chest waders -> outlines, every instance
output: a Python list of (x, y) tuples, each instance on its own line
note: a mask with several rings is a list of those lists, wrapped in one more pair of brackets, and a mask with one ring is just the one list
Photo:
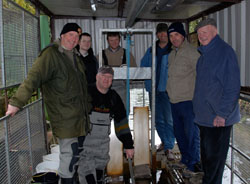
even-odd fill
[(91, 128), (92, 128), (90, 133), (86, 136), (83, 147), (83, 150), (80, 157), (81, 158), (79, 164), (79, 176), (81, 184), (89, 184), (94, 181), (96, 181), (101, 184), (103, 183), (103, 172), (110, 158), (109, 155), (109, 147), (110, 139), (109, 135), (111, 131), (110, 129), (111, 127), (111, 122), (110, 113), (109, 113), (92, 112), (90, 116)]

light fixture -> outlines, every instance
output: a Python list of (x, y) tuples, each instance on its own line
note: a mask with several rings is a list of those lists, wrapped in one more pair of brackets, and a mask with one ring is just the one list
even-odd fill
[(95, 13), (96, 9), (96, 4), (94, 0), (90, 0), (91, 7), (92, 11), (94, 11)]

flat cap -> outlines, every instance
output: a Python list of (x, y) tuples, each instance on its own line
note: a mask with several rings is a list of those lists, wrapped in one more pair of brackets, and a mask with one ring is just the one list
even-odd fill
[(113, 75), (114, 75), (114, 71), (112, 67), (107, 65), (105, 65), (103, 66), (98, 69), (98, 73), (106, 74), (107, 73)]
[(199, 22), (195, 29), (196, 32), (199, 28), (209, 25), (211, 25), (217, 27), (216, 21), (215, 20), (211, 18), (206, 18), (208, 19), (205, 19)]

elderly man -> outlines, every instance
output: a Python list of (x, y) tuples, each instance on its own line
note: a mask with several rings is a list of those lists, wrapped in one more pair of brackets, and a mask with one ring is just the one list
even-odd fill
[(104, 170), (109, 160), (109, 146), (110, 138), (109, 138), (111, 123), (111, 119), (115, 119), (114, 120), (115, 131), (118, 138), (123, 144), (126, 154), (127, 158), (132, 158), (134, 153), (133, 142), (131, 133), (128, 125), (128, 121), (125, 108), (120, 97), (114, 90), (110, 89), (112, 83), (114, 72), (111, 66), (104, 66), (99, 68), (96, 77), (96, 84), (89, 85), (89, 93), (93, 99), (92, 104), (93, 108), (92, 108), (90, 116), (90, 120), (92, 128), (90, 133), (86, 137), (85, 142), (84, 140), (83, 150), (80, 157), (79, 165), (79, 169), (80, 183), (83, 184), (95, 184), (93, 183), (103, 184), (103, 178)]
[[(185, 31), (182, 23), (176, 22), (170, 25), (168, 32), (170, 40), (173, 45), (173, 49), (169, 56), (168, 76), (167, 87), (167, 91), (170, 99), (172, 111), (174, 132), (180, 151), (182, 156), (180, 165), (184, 164), (188, 167), (187, 173), (192, 173), (188, 171), (200, 172), (200, 145), (199, 131), (198, 127), (194, 122), (194, 117), (192, 101), (194, 90), (196, 71), (196, 64), (199, 57), (200, 56), (196, 48), (186, 41), (185, 36)], [(190, 174), (185, 175), (189, 178)]]
[[(156, 30), (156, 34), (158, 39), (156, 43), (156, 100), (155, 105), (156, 107), (155, 124), (157, 132), (160, 138), (162, 143), (157, 151), (164, 150), (168, 160), (174, 160), (174, 156), (171, 150), (172, 150), (174, 146), (175, 140), (173, 129), (173, 121), (172, 117), (171, 108), (168, 95), (166, 91), (166, 87), (168, 76), (168, 56), (171, 50), (171, 45), (168, 39), (168, 35), (167, 33), (168, 29), (168, 25), (164, 23), (158, 23)], [(152, 47), (150, 47), (145, 54), (141, 61), (141, 67), (152, 67)], [(149, 93), (150, 103), (152, 98), (151, 84), (151, 80), (146, 80), (145, 85), (146, 89)]]
[(78, 52), (73, 48), (78, 44), (79, 36), (79, 26), (75, 23), (67, 23), (63, 28), (60, 35), (61, 39), (50, 45), (42, 51), (30, 70), (27, 77), (18, 89), (15, 95), (11, 98), (6, 115), (14, 115), (18, 110), (24, 106), (32, 94), (32, 91), (42, 86), (44, 99), (51, 122), (53, 134), (58, 138), (60, 149), (60, 153), (59, 176), (60, 174), (62, 184), (73, 184), (73, 176), (75, 172), (75, 166), (79, 158), (79, 150), (82, 150), (82, 147), (85, 136), (89, 129), (87, 84), (85, 76), (85, 68), (77, 54)]
[(230, 134), (233, 124), (234, 124), (240, 121), (240, 117), (238, 101), (240, 92), (240, 74), (236, 55), (233, 49), (218, 36), (217, 32), (216, 23), (214, 19), (208, 18), (199, 23), (196, 28), (198, 34), (198, 38), (202, 46), (198, 49), (201, 54), (197, 64), (197, 72), (194, 96), (193, 101), (195, 117), (195, 123), (199, 124), (201, 143), (201, 157), (203, 169), (204, 171), (203, 184), (221, 184), (226, 159), (229, 146)]

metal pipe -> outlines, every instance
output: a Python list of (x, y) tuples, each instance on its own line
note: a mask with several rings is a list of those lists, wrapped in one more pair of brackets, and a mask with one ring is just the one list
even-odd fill
[[(235, 183), (234, 182), (234, 151), (231, 147), (231, 184)], [(233, 132), (234, 128), (233, 126), (232, 128), (231, 135), (232, 133), (231, 137), (232, 135), (231, 140), (232, 147), (234, 147), (234, 130)]]
[(155, 87), (156, 71), (155, 62), (156, 64), (156, 37), (155, 28), (153, 31), (153, 36), (152, 53), (152, 73), (151, 71), (152, 79), (152, 91), (151, 114), (151, 145), (152, 153), (153, 155), (156, 151), (155, 144)]
[[(1, 62), (2, 76), (2, 86), (4, 87), (6, 86), (5, 71), (5, 66), (4, 51), (4, 43), (3, 38), (4, 40), (3, 33), (3, 25), (4, 27), (3, 22), (3, 6), (2, 2), (4, 1), (1, 0), (0, 3), (0, 9), (1, 7), (0, 14), (0, 34), (1, 32), (0, 37), (0, 45), (1, 51), (0, 49), (1, 54), (0, 55), (1, 55), (1, 59), (2, 63)], [(0, 86), (1, 88), (1, 84)]]
[(128, 158), (129, 168), (131, 180), (132, 180), (132, 184), (135, 184), (135, 181), (133, 171), (132, 162), (131, 158)]
[(132, 6), (129, 13), (128, 14), (125, 25), (126, 28), (132, 27), (135, 21), (135, 20), (141, 12), (146, 4), (147, 4), (148, 0), (136, 0), (135, 2), (135, 0), (132, 2)]
[[(100, 29), (99, 32), (99, 59), (98, 57), (99, 61), (99, 67), (103, 66), (102, 65), (102, 33), (105, 32), (104, 29)], [(108, 32), (107, 30), (106, 32)]]
[(29, 147), (30, 157), (30, 161), (32, 168), (32, 173), (36, 172), (34, 170), (35, 166), (33, 164), (33, 160), (32, 147), (31, 132), (30, 117), (29, 107), (28, 109), (27, 107), (26, 111), (27, 129), (28, 137)]
[(8, 130), (7, 119), (4, 120), (5, 136), (5, 144), (6, 158), (7, 174), (8, 184), (11, 184), (11, 175), (10, 164), (9, 145), (8, 136), (9, 138), (8, 134)]
[(26, 42), (25, 27), (25, 15), (23, 10), (22, 13), (22, 21), (23, 25), (22, 27), (23, 35), (22, 33), (23, 39), (23, 50), (24, 66), (24, 70), (25, 78), (27, 77), (28, 69), (27, 59), (26, 48)]
[(127, 71), (126, 87), (127, 91), (126, 96), (126, 101), (127, 117), (129, 122), (130, 106), (130, 87), (129, 83), (131, 82), (129, 80), (130, 76), (129, 78), (130, 74), (129, 75), (130, 67), (130, 47), (131, 43), (130, 34), (131, 33), (127, 32), (126, 37), (127, 44), (126, 45), (126, 55)]

